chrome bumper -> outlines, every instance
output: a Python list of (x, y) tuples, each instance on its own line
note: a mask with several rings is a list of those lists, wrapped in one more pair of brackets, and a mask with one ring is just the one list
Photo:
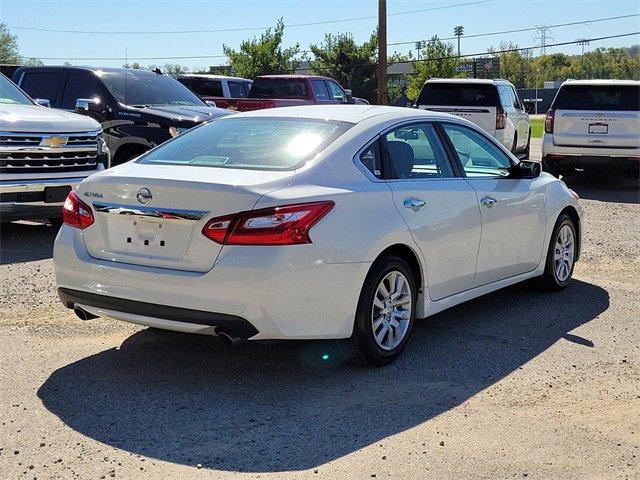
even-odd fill
[[(27, 219), (42, 218), (57, 218), (62, 216), (62, 206), (64, 202), (47, 202), (43, 200), (29, 201), (33, 194), (44, 193), (46, 187), (54, 187), (69, 186), (72, 190), (87, 177), (75, 177), (71, 178), (49, 179), (19, 180), (0, 180), (0, 220), (4, 222)], [(15, 198), (15, 194), (24, 195), (32, 194), (23, 200)]]

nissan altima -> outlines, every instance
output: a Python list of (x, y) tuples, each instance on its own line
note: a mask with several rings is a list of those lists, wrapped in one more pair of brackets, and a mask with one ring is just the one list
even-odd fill
[(306, 106), (255, 111), (215, 120), (177, 137), (134, 160), (89, 177), (70, 193), (63, 208), (64, 222), (55, 243), (54, 256), (59, 297), (83, 319), (103, 316), (158, 328), (220, 336), (227, 340), (340, 339), (351, 358), (378, 367), (396, 359), (406, 346), (417, 318), (424, 318), (462, 302), (533, 277), (550, 291), (567, 287), (580, 254), (581, 212), (576, 195), (560, 180), (540, 171), (540, 163), (517, 160), (509, 151), (469, 121), (443, 113), (379, 106)]

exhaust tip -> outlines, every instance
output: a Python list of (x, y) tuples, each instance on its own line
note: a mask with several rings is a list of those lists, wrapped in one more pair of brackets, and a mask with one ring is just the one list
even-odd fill
[(223, 328), (215, 328), (215, 332), (220, 341), (227, 347), (234, 347), (238, 345), (243, 342), (243, 339), (239, 338), (229, 331)]
[(93, 319), (98, 318), (98, 316), (92, 314), (81, 308), (77, 306), (75, 306), (73, 310), (77, 317), (85, 321)]

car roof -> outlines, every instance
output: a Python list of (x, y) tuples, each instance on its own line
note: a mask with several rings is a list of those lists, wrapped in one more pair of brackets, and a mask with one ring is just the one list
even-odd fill
[(223, 75), (207, 74), (182, 74), (177, 77), (178, 78), (190, 77), (203, 78), (219, 80), (237, 80), (241, 81), (252, 82), (252, 80), (245, 78), (241, 77), (227, 76)]
[(148, 70), (128, 68), (110, 67), (75, 66), (64, 66), (59, 65), (57, 66), (37, 66), (31, 67), (29, 66), (21, 67), (20, 71), (34, 70), (39, 71), (54, 71), (58, 70), (65, 71), (89, 71), (99, 75), (99, 72), (112, 73), (121, 73), (128, 72), (143, 75), (158, 75), (160, 74)]
[(568, 84), (575, 85), (625, 85), (640, 86), (640, 81), (634, 80), (607, 79), (577, 80), (569, 79), (562, 83), (563, 86)]
[(462, 78), (430, 78), (424, 83), (458, 83), (481, 84), (489, 84), (493, 85), (500, 84), (506, 84), (511, 85), (510, 81), (503, 79), (484, 79)]
[(341, 121), (357, 124), (375, 116), (385, 115), (387, 119), (395, 119), (400, 120), (413, 118), (417, 116), (434, 119), (441, 118), (452, 118), (448, 114), (411, 108), (403, 107), (368, 105), (306, 105), (302, 106), (285, 107), (257, 110), (238, 114), (233, 117), (263, 117), (302, 118)]

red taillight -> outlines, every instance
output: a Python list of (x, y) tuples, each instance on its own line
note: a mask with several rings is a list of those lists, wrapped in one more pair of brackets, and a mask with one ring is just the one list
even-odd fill
[(503, 129), (507, 128), (506, 127), (506, 121), (507, 115), (503, 108), (501, 107), (497, 107), (496, 114), (496, 130)]
[(545, 118), (545, 122), (544, 127), (545, 133), (550, 133), (552, 134), (554, 129), (555, 111), (551, 109), (547, 111)]
[(63, 207), (63, 219), (64, 223), (72, 227), (83, 229), (87, 228), (94, 223), (94, 217), (91, 209), (87, 204), (80, 200), (75, 192), (71, 191), (67, 197)]
[(203, 235), (216, 242), (225, 245), (287, 245), (311, 243), (309, 232), (310, 228), (314, 225), (334, 207), (334, 202), (330, 201), (281, 206), (244, 212), (215, 218), (209, 221), (202, 230)]

